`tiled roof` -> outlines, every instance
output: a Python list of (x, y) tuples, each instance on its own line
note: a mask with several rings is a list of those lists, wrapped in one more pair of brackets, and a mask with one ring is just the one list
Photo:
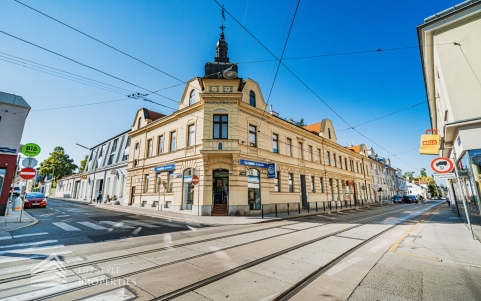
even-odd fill
[(320, 133), (321, 131), (322, 122), (318, 122), (320, 123), (317, 123), (305, 126), (303, 128), (309, 131), (313, 132)]
[(150, 120), (154, 121), (161, 118), (166, 116), (166, 115), (153, 111), (149, 110), (144, 108), (144, 116), (146, 119), (150, 119)]

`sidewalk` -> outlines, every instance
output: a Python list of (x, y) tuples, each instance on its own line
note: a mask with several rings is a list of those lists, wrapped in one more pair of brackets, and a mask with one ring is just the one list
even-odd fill
[[(109, 210), (120, 212), (165, 218), (169, 220), (195, 224), (216, 225), (243, 225), (269, 222), (282, 219), (296, 218), (302, 216), (309, 216), (321, 214), (326, 214), (330, 211), (334, 212), (355, 209), (354, 206), (346, 208), (344, 205), (336, 210), (333, 203), (332, 211), (327, 207), (325, 211), (320, 202), (319, 205), (318, 212), (314, 209), (310, 209), (308, 213), (307, 209), (301, 209), (300, 215), (297, 207), (291, 208), (289, 215), (285, 212), (278, 212), (277, 217), (276, 217), (275, 213), (265, 213), (263, 219), (261, 214), (244, 216), (199, 216), (192, 214), (188, 214), (177, 212), (172, 212), (169, 210), (157, 210), (157, 208), (147, 207), (135, 207), (122, 205), (100, 204), (93, 203), (91, 204), (87, 201), (66, 198), (52, 197), (50, 199), (77, 203), (94, 206)], [(382, 203), (368, 203), (363, 207), (379, 207)], [(388, 206), (393, 205), (383, 202), (382, 206)], [(362, 209), (362, 206), (357, 207)]]
[[(0, 240), (5, 239), (9, 239), (11, 235), (5, 232), (14, 230), (30, 226), (35, 224), (39, 221), (23, 210), (22, 214), (20, 211), (15, 212), (14, 213), (10, 207), (8, 216), (0, 216)], [(21, 222), (20, 221), (20, 215), (22, 215)]]

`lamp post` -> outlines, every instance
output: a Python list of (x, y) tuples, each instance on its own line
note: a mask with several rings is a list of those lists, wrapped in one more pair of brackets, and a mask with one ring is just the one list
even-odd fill
[[(94, 176), (91, 191), (89, 204), (92, 204), (92, 200), (93, 192), (95, 185), (95, 180), (97, 164), (96, 163), (97, 157), (96, 159), (97, 151), (98, 150), (92, 150), (92, 152), (95, 152), (95, 156), (93, 164), (94, 164)], [(90, 151), (92, 149), (88, 149), (90, 148), (84, 146), (77, 143), (75, 144)]]

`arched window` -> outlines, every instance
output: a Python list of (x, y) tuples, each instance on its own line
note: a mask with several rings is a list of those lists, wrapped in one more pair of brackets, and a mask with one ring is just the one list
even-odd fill
[(139, 116), (138, 123), (138, 128), (142, 127), (141, 126), (141, 122), (142, 118), (140, 117)]
[(182, 191), (183, 193), (181, 210), (192, 210), (194, 191), (194, 186), (192, 183), (193, 170), (190, 167), (183, 172), (183, 187)]
[(190, 95), (189, 104), (189, 105), (193, 105), (195, 102), (195, 90), (192, 90)]
[(220, 142), (218, 144), (218, 150), (222, 150), (223, 148), (223, 144), (224, 143)]
[(250, 93), (250, 105), (255, 107), (256, 105), (255, 93), (251, 90)]
[(328, 138), (331, 139), (331, 132), (329, 127), (328, 130)]

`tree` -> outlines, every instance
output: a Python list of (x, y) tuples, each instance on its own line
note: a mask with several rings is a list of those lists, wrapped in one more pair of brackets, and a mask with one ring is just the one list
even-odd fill
[(302, 127), (307, 125), (304, 123), (304, 118), (301, 118), (299, 122), (298, 121), (298, 126)]
[(87, 163), (88, 155), (86, 155), (82, 161), (81, 160), (80, 165), (79, 172), (83, 172), (85, 169)]
[(39, 173), (43, 175), (49, 175), (53, 177), (53, 181), (56, 182), (58, 179), (72, 174), (74, 170), (78, 168), (78, 166), (74, 164), (74, 160), (69, 157), (65, 152), (63, 147), (57, 146), (51, 154), (50, 152), (50, 157), (46, 159), (40, 163), (40, 168)]
[(427, 177), (426, 169), (424, 168), (423, 167), (420, 171), (420, 176), (423, 177)]
[(407, 178), (411, 181), (414, 179), (413, 174), (412, 172), (407, 172), (403, 173), (403, 178)]

